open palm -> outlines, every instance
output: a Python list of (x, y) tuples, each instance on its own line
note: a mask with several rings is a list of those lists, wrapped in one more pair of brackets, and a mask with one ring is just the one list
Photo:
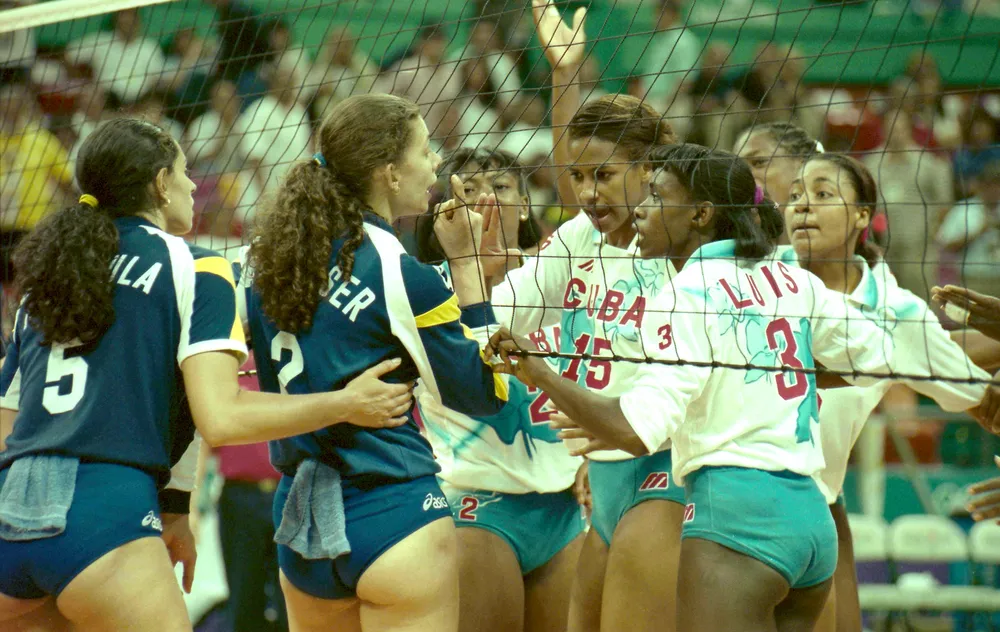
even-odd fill
[(584, 24), (587, 9), (580, 7), (574, 13), (572, 26), (566, 25), (554, 4), (546, 0), (532, 0), (533, 14), (539, 38), (547, 59), (554, 69), (580, 66), (583, 62), (586, 54)]

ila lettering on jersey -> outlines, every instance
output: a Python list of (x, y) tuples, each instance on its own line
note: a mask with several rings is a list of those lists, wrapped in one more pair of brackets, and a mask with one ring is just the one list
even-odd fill
[(351, 322), (355, 322), (360, 312), (376, 302), (376, 295), (368, 286), (361, 286), (361, 281), (356, 277), (352, 275), (348, 281), (343, 281), (343, 275), (338, 265), (329, 271), (329, 281), (327, 291), (329, 295), (328, 301), (330, 305), (341, 311)]
[(156, 262), (151, 265), (143, 264), (139, 256), (118, 254), (112, 260), (110, 264), (112, 281), (119, 285), (141, 290), (148, 296), (162, 268), (162, 263)]

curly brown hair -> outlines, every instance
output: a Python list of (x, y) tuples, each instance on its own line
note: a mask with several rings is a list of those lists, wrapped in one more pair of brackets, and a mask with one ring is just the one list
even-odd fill
[(317, 160), (302, 161), (291, 168), (275, 197), (267, 203), (257, 219), (248, 257), (264, 314), (282, 330), (292, 333), (309, 330), (314, 314), (327, 289), (330, 260), (334, 240), (346, 237), (337, 255), (337, 263), (346, 279), (353, 269), (355, 251), (364, 241), (363, 216), (375, 169), (401, 160), (413, 134), (412, 122), (419, 118), (419, 109), (411, 101), (385, 94), (354, 95), (339, 103), (325, 118), (318, 133), (319, 146), (327, 164), (322, 167)]
[(653, 108), (639, 99), (628, 95), (607, 95), (583, 105), (569, 122), (569, 139), (595, 138), (613, 143), (624, 149), (629, 159), (633, 161), (646, 159), (648, 153), (656, 146), (675, 144), (679, 142), (670, 124)]
[(161, 169), (172, 170), (180, 149), (168, 133), (154, 124), (137, 119), (121, 118), (104, 123), (87, 138), (81, 147), (77, 161), (76, 178), (81, 190), (99, 200), (96, 208), (80, 203), (47, 216), (19, 243), (13, 255), (18, 293), (23, 297), (23, 307), (34, 329), (41, 335), (43, 344), (87, 343), (99, 339), (114, 322), (114, 286), (109, 269), (112, 258), (119, 252), (118, 232), (113, 219), (148, 211), (157, 205), (153, 184)]

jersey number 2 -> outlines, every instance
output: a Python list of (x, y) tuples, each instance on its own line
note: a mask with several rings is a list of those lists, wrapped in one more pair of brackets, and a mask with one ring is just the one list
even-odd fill
[[(43, 406), (51, 415), (60, 414), (68, 412), (77, 406), (84, 396), (88, 370), (88, 365), (82, 356), (65, 357), (66, 345), (52, 344), (46, 367), (46, 375), (42, 401)], [(62, 382), (69, 378), (69, 392), (60, 393)]]
[[(769, 346), (773, 351), (780, 352), (779, 357), (783, 367), (795, 369), (803, 369), (803, 364), (796, 355), (798, 349), (796, 341), (790, 325), (786, 319), (780, 318), (770, 322), (766, 330), (767, 341)], [(792, 400), (803, 396), (807, 393), (808, 385), (805, 375), (799, 372), (786, 371), (777, 375), (776, 380), (777, 391), (780, 397), (785, 400)], [(784, 339), (784, 349), (781, 348), (778, 336)], [(788, 376), (793, 376), (794, 380), (789, 385)]]
[(287, 394), (287, 386), (289, 382), (300, 375), (304, 369), (304, 361), (300, 346), (296, 337), (288, 332), (279, 331), (272, 341), (271, 346), (271, 358), (276, 364), (280, 364), (282, 360), (282, 351), (288, 351), (291, 356), (288, 362), (278, 373), (279, 388), (282, 394)]

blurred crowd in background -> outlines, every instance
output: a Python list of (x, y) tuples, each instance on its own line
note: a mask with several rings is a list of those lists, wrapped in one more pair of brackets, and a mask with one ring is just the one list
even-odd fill
[[(426, 24), (410, 33), (411, 44), (378, 60), (365, 55), (350, 25), (331, 27), (315, 55), (294, 37), (294, 12), (266, 15), (239, 0), (204, 0), (217, 12), (212, 33), (182, 27), (165, 40), (160, 25), (144, 23), (141, 9), (108, 14), (106, 27), (56, 49), (38, 47), (33, 30), (0, 34), (0, 248), (6, 263), (11, 247), (45, 215), (75, 197), (73, 162), (81, 144), (100, 122), (119, 115), (141, 116), (162, 126), (181, 142), (198, 186), (194, 240), (221, 252), (242, 243), (260, 196), (273, 192), (292, 162), (313, 154), (313, 132), (328, 110), (349, 95), (376, 91), (407, 97), (421, 105), (437, 151), (443, 154), (464, 146), (500, 147), (518, 156), (528, 178), (532, 213), (544, 238), (577, 212), (560, 206), (554, 185), (563, 165), (553, 165), (548, 67), (528, 59), (532, 22), (523, 2), (507, 1), (500, 16), (484, 10), (458, 42), (454, 24)], [(705, 41), (683, 20), (695, 0), (652, 0), (636, 9), (650, 12), (656, 30), (623, 85), (664, 114), (682, 140), (732, 150), (745, 129), (759, 123), (783, 121), (797, 124), (832, 151), (847, 151), (863, 160), (877, 178), (882, 203), (874, 230), (903, 286), (925, 297), (930, 286), (954, 281), (1000, 296), (1000, 93), (997, 86), (955, 89), (945, 83), (934, 55), (919, 49), (889, 84), (852, 90), (802, 82), (810, 60), (783, 42), (762, 43), (751, 64), (729, 64), (726, 45)], [(248, 515), (261, 514), (260, 524), (270, 523), (268, 496), (276, 476), (266, 462), (266, 447), (222, 457), (221, 470), (227, 481), (219, 507), (221, 523), (251, 524)], [(585, 100), (603, 95), (609, 84), (595, 55), (583, 68), (580, 80)], [(238, 551), (257, 535), (224, 530), (222, 547)], [(257, 594), (254, 617), (282, 600)], [(236, 578), (262, 573), (260, 563), (236, 571)], [(8, 291), (14, 279), (7, 264), (1, 280)], [(9, 332), (11, 309), (5, 309), (2, 334)], [(0, 10), (27, 3), (2, 0)], [(400, 225), (405, 244), (413, 225)]]

